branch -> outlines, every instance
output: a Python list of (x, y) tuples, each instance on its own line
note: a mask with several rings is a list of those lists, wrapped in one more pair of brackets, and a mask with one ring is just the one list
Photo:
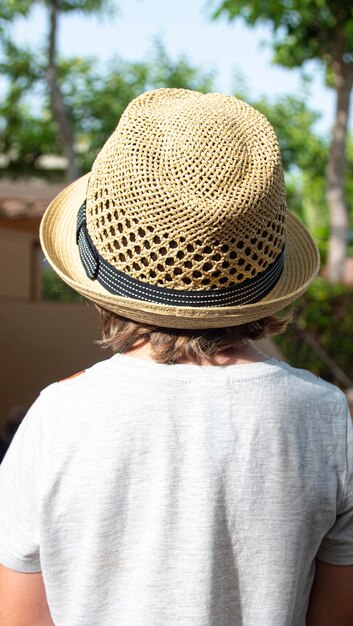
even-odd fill
[(321, 346), (312, 334), (300, 327), (298, 323), (296, 323), (299, 332), (308, 345), (312, 348), (313, 351), (322, 361), (330, 370), (334, 375), (337, 380), (341, 382), (344, 386), (348, 388), (353, 387), (353, 382), (337, 364)]

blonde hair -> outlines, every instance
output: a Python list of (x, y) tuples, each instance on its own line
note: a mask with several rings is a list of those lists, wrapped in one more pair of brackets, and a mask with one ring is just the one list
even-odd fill
[(111, 348), (113, 352), (124, 353), (131, 349), (140, 340), (150, 341), (151, 356), (157, 363), (173, 364), (187, 360), (197, 364), (221, 350), (229, 348), (241, 350), (251, 340), (261, 339), (269, 336), (283, 333), (294, 317), (291, 311), (279, 317), (274, 315), (237, 326), (221, 328), (199, 329), (178, 329), (155, 326), (130, 320), (96, 305), (101, 317), (102, 340), (97, 341), (103, 348)]

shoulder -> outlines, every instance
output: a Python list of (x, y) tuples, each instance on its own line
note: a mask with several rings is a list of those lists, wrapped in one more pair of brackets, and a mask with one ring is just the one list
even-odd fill
[(322, 405), (334, 405), (346, 410), (347, 406), (347, 400), (345, 394), (340, 388), (305, 369), (294, 367), (285, 362), (281, 362), (281, 367), (283, 368), (287, 384), (293, 391), (293, 395), (299, 400), (307, 401), (311, 400)]
[(96, 422), (100, 415), (104, 414), (105, 409), (107, 392), (112, 384), (112, 373), (108, 359), (83, 370), (81, 368), (77, 373), (72, 374), (42, 389), (38, 398), (38, 409), (41, 415), (42, 430), (45, 437), (47, 446), (56, 445), (55, 441), (60, 441), (64, 438), (66, 442), (74, 441), (82, 435), (83, 430), (88, 428), (88, 425)]
[(85, 373), (86, 370), (82, 370), (62, 379), (57, 382), (59, 382), (61, 383), (72, 379)]
[(67, 400), (74, 399), (78, 396), (81, 400), (91, 395), (92, 391), (96, 390), (103, 386), (109, 377), (110, 369), (110, 360), (109, 358), (93, 365), (85, 369), (80, 369), (79, 371), (72, 373), (42, 389), (40, 396), (43, 403), (54, 403), (58, 402), (63, 403)]

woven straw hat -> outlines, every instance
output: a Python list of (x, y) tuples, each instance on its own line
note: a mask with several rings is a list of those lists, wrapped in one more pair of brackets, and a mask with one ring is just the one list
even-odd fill
[(40, 232), (42, 247), (49, 262), (61, 278), (79, 293), (103, 307), (133, 320), (171, 328), (208, 328), (238, 325), (268, 316), (290, 304), (305, 291), (319, 270), (319, 256), (316, 244), (303, 224), (287, 210), (279, 147), (273, 128), (264, 116), (246, 103), (231, 96), (178, 89), (160, 89), (145, 93), (132, 101), (123, 114), (117, 127), (98, 155), (90, 173), (82, 177), (61, 192), (50, 204), (42, 220)]

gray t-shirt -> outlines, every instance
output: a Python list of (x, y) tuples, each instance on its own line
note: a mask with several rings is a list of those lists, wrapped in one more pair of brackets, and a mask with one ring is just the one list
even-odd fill
[(49, 605), (55, 626), (303, 626), (317, 557), (332, 564), (353, 564), (353, 427), (343, 392), (309, 373), (273, 359), (260, 363), (225, 366), (165, 365), (117, 354), (69, 380), (48, 386), (39, 396), (22, 423), (0, 468), (0, 563), (19, 572), (42, 571)]

